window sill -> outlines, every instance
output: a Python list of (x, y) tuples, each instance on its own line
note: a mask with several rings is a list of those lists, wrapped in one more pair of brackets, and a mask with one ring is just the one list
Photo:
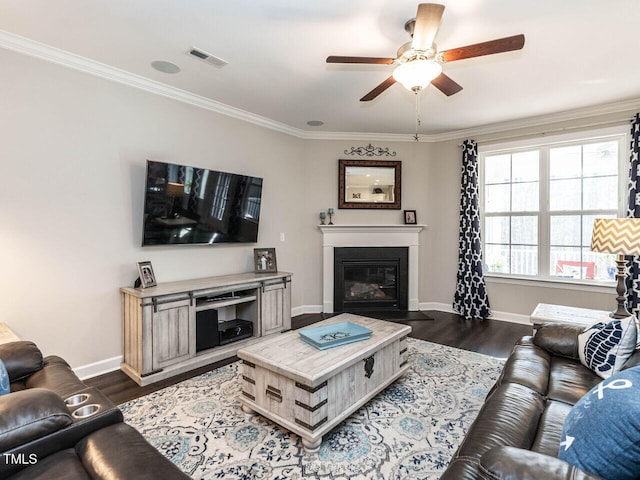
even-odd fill
[(559, 279), (546, 279), (525, 277), (503, 276), (485, 273), (484, 275), (487, 283), (520, 285), (525, 286), (529, 286), (541, 288), (549, 288), (571, 290), (587, 292), (606, 293), (615, 293), (616, 281), (601, 282), (571, 281)]

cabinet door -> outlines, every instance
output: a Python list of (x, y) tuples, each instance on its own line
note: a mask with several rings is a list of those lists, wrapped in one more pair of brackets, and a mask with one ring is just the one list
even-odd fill
[(275, 284), (265, 285), (261, 295), (261, 335), (266, 335), (291, 329), (291, 313), (290, 284), (280, 283)]
[(157, 309), (153, 314), (153, 368), (158, 369), (178, 362), (189, 358), (190, 354), (189, 349), (189, 324), (190, 302), (188, 299), (179, 301), (162, 304), (158, 304)]

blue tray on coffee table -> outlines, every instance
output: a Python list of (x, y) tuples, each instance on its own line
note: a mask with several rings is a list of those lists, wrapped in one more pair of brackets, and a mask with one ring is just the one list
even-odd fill
[(345, 344), (351, 343), (368, 339), (373, 331), (369, 329), (350, 322), (343, 322), (330, 325), (302, 330), (298, 331), (303, 340), (316, 348), (323, 350)]

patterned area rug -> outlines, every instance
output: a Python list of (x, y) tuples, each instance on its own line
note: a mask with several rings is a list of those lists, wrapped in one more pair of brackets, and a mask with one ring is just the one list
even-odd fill
[(241, 388), (239, 361), (121, 405), (126, 421), (140, 431), (145, 438), (186, 473), (196, 479), (296, 480), (301, 479), (398, 479), (438, 479), (478, 412), (486, 394), (497, 378), (503, 366), (501, 359), (409, 338), (408, 342), (410, 369), (404, 376), (373, 399), (324, 437), (319, 453), (309, 454), (304, 451), (299, 437), (258, 415), (246, 419), (237, 400)]

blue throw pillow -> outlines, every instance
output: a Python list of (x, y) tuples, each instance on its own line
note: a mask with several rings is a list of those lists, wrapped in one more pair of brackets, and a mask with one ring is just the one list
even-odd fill
[(9, 376), (4, 363), (0, 359), (0, 395), (10, 393), (10, 381)]
[(601, 377), (606, 379), (618, 371), (635, 350), (638, 337), (637, 321), (634, 315), (625, 318), (612, 320), (608, 316), (605, 322), (597, 323), (578, 335), (579, 356), (581, 363), (592, 370)]
[(566, 418), (563, 429), (558, 457), (563, 460), (586, 471), (610, 480), (634, 480), (640, 477), (640, 365), (617, 373), (595, 386), (573, 406)]

